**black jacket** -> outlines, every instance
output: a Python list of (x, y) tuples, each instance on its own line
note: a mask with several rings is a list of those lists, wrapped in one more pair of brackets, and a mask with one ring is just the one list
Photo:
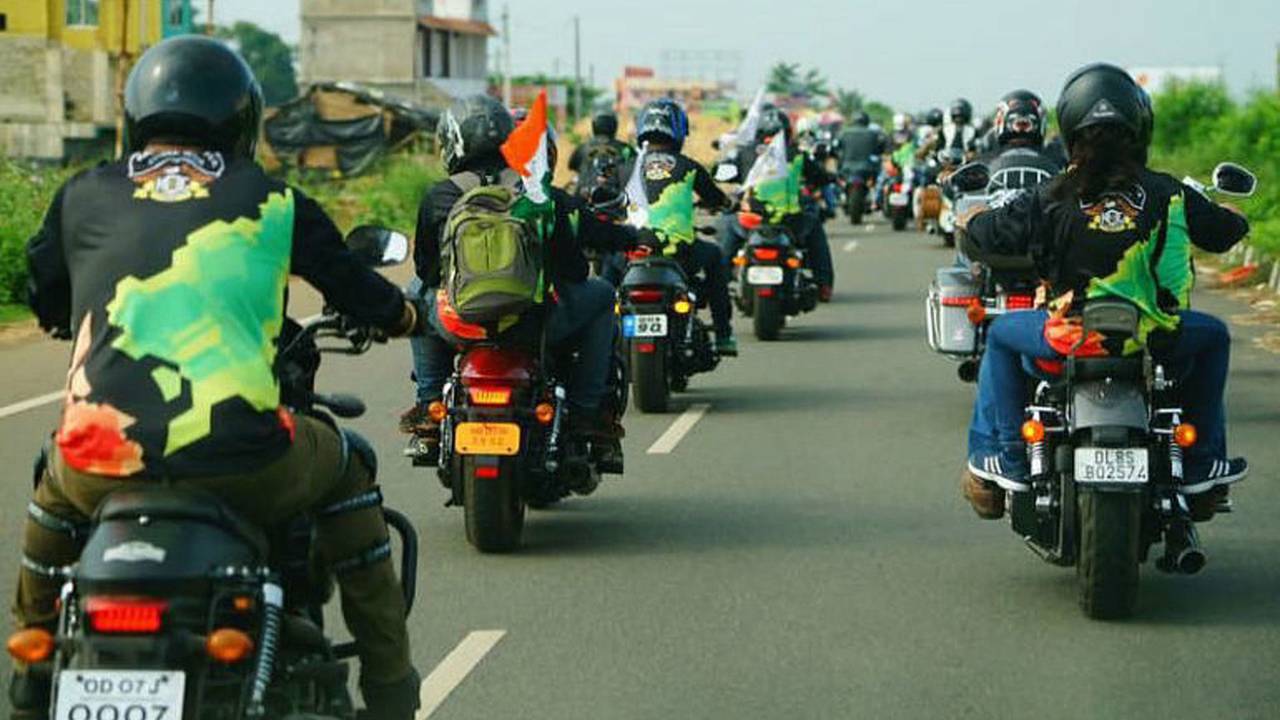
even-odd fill
[(1041, 278), (1049, 281), (1056, 295), (1071, 290), (1082, 295), (1090, 279), (1113, 273), (1127, 248), (1149, 237), (1152, 230), (1166, 217), (1170, 199), (1181, 192), (1185, 197), (1185, 209), (1190, 237), (1194, 245), (1211, 252), (1227, 251), (1248, 233), (1248, 220), (1214, 203), (1167, 174), (1144, 170), (1135, 186), (1094, 199), (1058, 201), (1052, 198), (1053, 181), (1020, 193), (1003, 206), (970, 219), (962, 248), (972, 260), (1000, 262), (1003, 258), (1031, 257)]
[(75, 336), (67, 404), (58, 437), (63, 456), (71, 466), (96, 475), (216, 476), (261, 466), (280, 454), (289, 444), (289, 423), (278, 414), (279, 390), (273, 371), (276, 338), (284, 319), (287, 276), (297, 274), (321, 291), (330, 305), (360, 321), (390, 331), (400, 324), (405, 306), (400, 291), (349, 253), (338, 230), (317, 204), (300, 192), (266, 176), (255, 163), (210, 152), (139, 154), (77, 175), (58, 191), (39, 231), (28, 243), (29, 301), (43, 328)]

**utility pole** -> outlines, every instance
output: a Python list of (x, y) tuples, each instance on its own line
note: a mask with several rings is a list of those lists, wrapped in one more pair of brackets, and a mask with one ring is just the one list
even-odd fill
[(207, 14), (205, 32), (206, 36), (213, 36), (215, 33), (215, 0), (207, 0)]
[(576, 14), (574, 17), (574, 62), (575, 82), (573, 103), (575, 120), (581, 117), (582, 113), (581, 101), (582, 97), (582, 79), (580, 45), (580, 19)]
[(511, 40), (509, 20), (509, 6), (504, 2), (501, 19), (503, 41), (502, 58), (503, 75), (502, 92), (504, 106), (511, 107), (512, 102), (511, 83)]
[[(120, 33), (120, 47), (117, 60), (115, 84), (116, 106), (116, 130), (115, 157), (122, 157), (124, 148), (124, 95), (127, 76), (131, 62), (131, 55), (129, 47), (129, 2), (121, 2)], [(140, 34), (138, 40), (141, 46), (142, 37)]]

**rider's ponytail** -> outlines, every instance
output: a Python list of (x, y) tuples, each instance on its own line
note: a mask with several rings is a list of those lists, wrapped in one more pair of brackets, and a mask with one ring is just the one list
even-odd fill
[(1072, 138), (1070, 167), (1055, 180), (1050, 192), (1053, 199), (1058, 201), (1077, 200), (1081, 198), (1091, 199), (1109, 191), (1126, 190), (1136, 183), (1145, 164), (1145, 149), (1133, 134), (1119, 125), (1106, 124), (1083, 128)]

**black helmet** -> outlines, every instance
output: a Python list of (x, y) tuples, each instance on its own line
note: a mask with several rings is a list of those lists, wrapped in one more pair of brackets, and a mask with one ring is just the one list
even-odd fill
[(868, 127), (870, 124), (870, 116), (864, 111), (858, 110), (852, 113), (851, 121), (852, 125), (862, 127)]
[(772, 104), (764, 104), (761, 109), (760, 119), (757, 129), (757, 140), (761, 141), (772, 137), (780, 132), (784, 133), (789, 142), (791, 134), (791, 122), (785, 111)]
[(488, 95), (476, 94), (456, 101), (440, 118), (437, 124), (436, 135), (442, 158), (449, 172), (454, 173), (482, 161), (501, 159), (500, 148), (515, 127), (511, 112), (496, 99)]
[(611, 110), (597, 113), (593, 116), (591, 124), (593, 136), (606, 137), (612, 138), (616, 136), (619, 124), (617, 115)]
[(261, 90), (250, 68), (241, 57), (225, 43), (201, 36), (187, 35), (166, 40), (146, 51), (131, 70), (124, 94), (124, 114), (125, 146), (128, 152), (140, 151), (155, 139), (186, 141), (226, 153), (252, 158), (259, 135), (263, 102)]
[(996, 107), (993, 124), (998, 145), (1002, 147), (1016, 141), (1037, 147), (1043, 144), (1046, 127), (1046, 113), (1041, 100), (1036, 94), (1024, 89), (1020, 89), (1006, 93)]
[(669, 98), (660, 98), (649, 103), (644, 107), (637, 124), (637, 139), (641, 144), (657, 138), (664, 138), (673, 143), (678, 151), (682, 147), (688, 133), (688, 117), (679, 103)]
[(1154, 118), (1150, 98), (1124, 69), (1106, 63), (1095, 63), (1079, 68), (1068, 77), (1060, 94), (1057, 106), (1058, 122), (1069, 152), (1073, 136), (1085, 127), (1107, 124), (1117, 125), (1129, 130), (1144, 148), (1150, 142)]
[(951, 103), (949, 113), (951, 120), (958, 125), (965, 125), (970, 123), (972, 119), (972, 105), (966, 98), (958, 98)]
[(931, 108), (925, 115), (925, 122), (926, 124), (935, 128), (940, 128), (944, 123), (944, 114), (941, 108)]

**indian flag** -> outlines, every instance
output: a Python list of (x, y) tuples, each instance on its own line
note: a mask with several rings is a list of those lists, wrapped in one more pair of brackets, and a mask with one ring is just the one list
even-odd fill
[(509, 167), (521, 175), (527, 198), (537, 204), (549, 202), (549, 187), (553, 171), (548, 162), (548, 146), (547, 95), (545, 89), (540, 92), (526, 119), (515, 128), (500, 149)]
[(635, 227), (643, 228), (648, 226), (649, 204), (644, 179), (644, 165), (646, 160), (647, 148), (647, 143), (634, 162), (633, 169), (625, 190), (628, 202), (627, 211), (627, 223)]

